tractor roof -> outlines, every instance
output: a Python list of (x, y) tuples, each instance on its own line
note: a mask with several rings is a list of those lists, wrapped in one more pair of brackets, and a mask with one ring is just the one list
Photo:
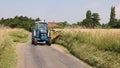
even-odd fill
[(46, 22), (38, 21), (39, 22), (34, 22), (36, 23), (47, 24)]

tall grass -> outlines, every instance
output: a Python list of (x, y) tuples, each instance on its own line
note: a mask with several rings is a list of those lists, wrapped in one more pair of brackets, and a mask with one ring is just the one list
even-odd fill
[(83, 29), (79, 30), (81, 29), (69, 30), (69, 29), (67, 30), (62, 30), (64, 31), (61, 35), (57, 40), (56, 42), (63, 45), (68, 48), (71, 53), (79, 58), (83, 60), (89, 64), (94, 67), (101, 68), (119, 68), (120, 66), (120, 58), (119, 60), (120, 56), (120, 30), (114, 29)]
[(17, 56), (16, 52), (15, 43), (20, 42), (26, 42), (28, 39), (28, 32), (22, 29), (11, 29), (7, 27), (4, 27), (0, 26), (0, 68), (15, 68), (16, 66), (17, 60)]

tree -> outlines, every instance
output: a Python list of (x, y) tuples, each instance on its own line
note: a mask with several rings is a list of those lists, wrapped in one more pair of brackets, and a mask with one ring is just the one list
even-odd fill
[(40, 18), (36, 18), (35, 22), (36, 21), (41, 21)]
[(99, 23), (100, 18), (98, 13), (93, 13), (93, 15), (89, 9), (86, 14), (86, 19), (85, 19), (79, 24), (83, 26), (83, 27), (90, 28), (94, 28), (98, 26), (99, 24), (100, 26), (100, 21)]
[(93, 21), (92, 25), (93, 23), (92, 27), (94, 28), (98, 26), (100, 26), (100, 21), (99, 23), (100, 18), (98, 13), (93, 13), (92, 16)]
[(81, 26), (81, 22), (77, 22), (77, 25)]
[(0, 21), (0, 24), (4, 25), (3, 24), (4, 20), (3, 16)]
[(82, 26), (87, 28), (91, 28), (91, 24), (93, 23), (92, 16), (92, 14), (90, 10), (88, 10), (86, 14), (86, 19), (84, 19), (81, 23)]
[(117, 27), (120, 28), (120, 18), (117, 23)]
[(86, 14), (86, 19), (91, 19), (92, 18), (92, 14), (90, 10), (88, 10)]
[(84, 19), (81, 24), (83, 25), (81, 26), (88, 28), (92, 28), (92, 26), (93, 20), (91, 19)]
[(115, 18), (116, 14), (115, 13), (115, 7), (112, 6), (111, 8), (110, 19), (109, 23), (108, 24), (109, 26), (114, 27), (115, 23), (117, 23), (116, 19)]
[(1, 19), (2, 20), (4, 20), (3, 16)]
[(14, 19), (18, 19), (18, 16), (15, 16)]
[(59, 26), (63, 28), (69, 26), (68, 22), (66, 21), (62, 22), (61, 23), (60, 21)]
[(118, 21), (117, 18), (115, 21), (117, 22), (114, 24), (115, 25), (111, 27), (116, 28), (120, 28), (120, 18)]
[(110, 19), (109, 24), (108, 22), (109, 27), (114, 28), (120, 28), (120, 20), (118, 20), (114, 17), (116, 16), (115, 11), (115, 7), (112, 6), (111, 8)]

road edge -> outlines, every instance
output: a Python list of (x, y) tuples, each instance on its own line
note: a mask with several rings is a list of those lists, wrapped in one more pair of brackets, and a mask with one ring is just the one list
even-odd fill
[(66, 55), (74, 59), (84, 65), (86, 65), (90, 68), (92, 68), (90, 65), (79, 59), (70, 53), (68, 49), (61, 45), (57, 44), (52, 44), (52, 46), (51, 47), (59, 51), (60, 52), (64, 53)]

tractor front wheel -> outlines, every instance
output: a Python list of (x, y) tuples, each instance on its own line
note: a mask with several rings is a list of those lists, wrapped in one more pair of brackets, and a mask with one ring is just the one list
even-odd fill
[(34, 38), (34, 45), (37, 45), (37, 38)]
[(34, 41), (32, 39), (32, 44), (34, 44)]
[(46, 40), (46, 45), (47, 43), (50, 47), (52, 43), (52, 42), (50, 38), (49, 38), (47, 42)]

